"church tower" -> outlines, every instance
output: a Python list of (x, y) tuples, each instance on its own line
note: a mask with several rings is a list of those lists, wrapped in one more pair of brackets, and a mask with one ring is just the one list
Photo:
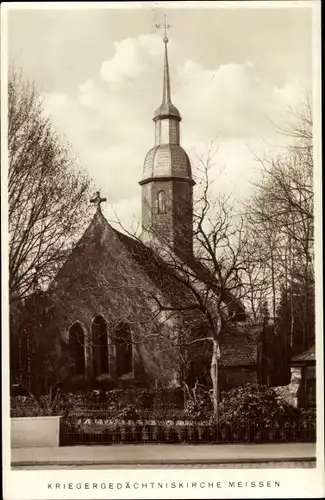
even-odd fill
[(191, 258), (193, 251), (193, 187), (195, 183), (192, 177), (190, 161), (187, 154), (180, 145), (180, 127), (181, 117), (179, 112), (171, 101), (171, 93), (167, 46), (168, 40), (165, 32), (164, 43), (164, 53), (163, 97), (161, 105), (155, 111), (153, 120), (155, 124), (155, 146), (147, 153), (144, 164), (142, 180), (139, 182), (142, 187), (142, 237), (145, 242), (157, 241), (166, 247), (170, 248), (177, 254), (185, 259)]

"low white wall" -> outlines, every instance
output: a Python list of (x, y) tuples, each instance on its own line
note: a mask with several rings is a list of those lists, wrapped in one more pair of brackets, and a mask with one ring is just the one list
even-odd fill
[(300, 387), (302, 375), (301, 371), (301, 367), (291, 367), (291, 377), (290, 382), (287, 386), (283, 386), (273, 387), (278, 396), (280, 396), (288, 403), (292, 406), (297, 407), (298, 405), (298, 392)]
[(60, 416), (50, 416), (46, 417), (33, 417), (11, 418), (11, 448), (17, 448), (42, 447), (55, 447), (59, 446), (60, 432)]

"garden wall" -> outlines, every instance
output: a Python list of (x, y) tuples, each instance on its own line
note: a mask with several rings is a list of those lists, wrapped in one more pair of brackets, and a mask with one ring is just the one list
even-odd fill
[(300, 387), (301, 381), (301, 367), (291, 367), (291, 377), (289, 385), (276, 387), (274, 389), (277, 395), (281, 397), (289, 404), (294, 407), (298, 407), (298, 395)]
[(57, 416), (43, 416), (39, 417), (31, 417), (11, 418), (11, 448), (44, 447), (55, 447), (59, 446), (60, 432), (60, 423), (61, 417)]

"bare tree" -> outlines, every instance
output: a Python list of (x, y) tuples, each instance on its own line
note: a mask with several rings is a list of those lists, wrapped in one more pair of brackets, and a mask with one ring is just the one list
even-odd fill
[[(83, 309), (87, 323), (91, 324), (94, 312), (105, 315), (110, 337), (114, 340), (119, 340), (120, 324), (128, 324), (133, 334), (125, 341), (147, 352), (147, 361), (170, 367), (172, 371), (178, 371), (184, 381), (188, 366), (199, 350), (203, 350), (208, 358), (212, 390), (212, 398), (215, 421), (219, 420), (219, 366), (223, 351), (222, 345), (227, 335), (237, 335), (239, 327), (241, 336), (246, 335), (255, 344), (255, 320), (247, 316), (243, 303), (251, 292), (251, 287), (265, 286), (257, 273), (253, 274), (247, 264), (248, 249), (243, 217), (236, 213), (229, 198), (215, 197), (211, 194), (209, 174), (211, 163), (211, 153), (209, 149), (206, 159), (202, 158), (200, 170), (200, 189), (195, 206), (193, 239), (195, 253), (187, 259), (173, 249), (149, 228), (158, 245), (153, 240), (152, 247), (147, 247), (134, 235), (124, 235), (109, 228), (98, 207), (94, 221), (74, 250), (48, 290), (62, 317), (71, 313), (71, 302), (66, 301), (67, 293), (75, 296), (78, 311)], [(99, 344), (89, 328), (85, 335), (80, 341), (87, 352), (95, 352)], [(245, 279), (250, 273), (250, 280)]]
[[(313, 177), (313, 127), (311, 103), (307, 93), (299, 109), (289, 109), (288, 117), (284, 125), (278, 127), (279, 132), (288, 137), (288, 144), (278, 156), (271, 155), (263, 158), (256, 157), (262, 171), (262, 178), (256, 185), (256, 191), (248, 205), (248, 219), (253, 230), (258, 232), (261, 238), (260, 248), (264, 256), (265, 263), (269, 270), (272, 284), (272, 316), (276, 317), (276, 312), (280, 297), (280, 293), (286, 293), (293, 312), (293, 303), (295, 299), (293, 292), (296, 283), (302, 284), (304, 298), (302, 312), (306, 320), (308, 316), (315, 313), (308, 310), (309, 297), (311, 284), (314, 280), (314, 200)], [(290, 327), (293, 331), (293, 316)], [(308, 336), (306, 331), (306, 346)]]
[(12, 303), (10, 310), (10, 325), (11, 329), (10, 342), (10, 372), (12, 389), (17, 384), (26, 390), (36, 398), (48, 393), (51, 402), (54, 390), (73, 370), (75, 360), (70, 355), (69, 350), (64, 348), (62, 339), (59, 343), (56, 334), (55, 318), (53, 314), (53, 305), (45, 292), (38, 290), (23, 301)]
[(44, 116), (42, 100), (34, 85), (12, 71), (8, 83), (8, 129), (9, 175), (8, 181), (9, 197), (9, 229), (10, 235), (9, 258), (9, 285), (11, 302), (21, 299), (29, 294), (36, 283), (48, 283), (67, 254), (68, 250), (79, 235), (79, 231), (87, 219), (88, 195), (89, 181), (85, 174), (80, 170), (67, 145), (63, 145), (53, 129), (50, 120)]
[[(152, 244), (155, 251), (152, 255), (154, 269), (162, 269), (163, 294), (158, 295), (156, 289), (151, 288), (141, 289), (140, 283), (135, 284), (141, 295), (146, 295), (155, 306), (156, 318), (163, 313), (177, 325), (182, 335), (174, 334), (162, 351), (174, 351), (179, 347), (184, 354), (190, 346), (204, 344), (210, 358), (210, 375), (212, 386), (212, 398), (215, 422), (219, 420), (219, 366), (222, 353), (222, 343), (226, 335), (236, 335), (236, 322), (241, 321), (241, 335), (248, 335), (252, 342), (256, 342), (255, 331), (256, 320), (246, 315), (243, 303), (251, 293), (253, 288), (258, 293), (258, 287), (265, 287), (265, 279), (258, 273), (253, 273), (247, 260), (248, 250), (243, 218), (234, 212), (230, 198), (213, 197), (210, 192), (211, 184), (209, 180), (209, 173), (212, 159), (210, 149), (205, 160), (201, 158), (200, 174), (200, 192), (195, 205), (193, 237), (194, 241), (195, 255), (186, 259), (174, 249), (170, 247), (167, 241), (162, 241), (161, 235), (155, 235), (152, 228), (144, 228), (156, 238)], [(178, 294), (175, 290), (175, 281), (179, 287)], [(250, 280), (245, 280), (249, 274)]]

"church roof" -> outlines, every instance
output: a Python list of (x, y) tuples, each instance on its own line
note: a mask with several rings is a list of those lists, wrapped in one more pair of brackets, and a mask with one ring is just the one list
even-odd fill
[[(144, 270), (157, 285), (161, 286), (166, 278), (162, 275), (169, 271), (169, 277), (172, 281), (172, 288), (169, 281), (167, 286), (162, 288), (172, 296), (170, 298), (172, 301), (175, 295), (184, 297), (186, 291), (172, 275), (172, 270), (167, 266), (162, 269), (161, 264), (157, 262), (158, 258), (149, 247), (145, 245), (140, 241), (120, 232), (115, 230), (116, 233), (130, 251), (134, 259), (142, 266)], [(220, 361), (222, 366), (239, 366), (256, 365), (257, 361), (257, 345), (256, 338), (241, 329), (237, 324), (233, 324), (225, 335), (221, 344), (221, 359)], [(191, 267), (198, 275), (203, 280), (207, 280), (208, 270), (198, 261), (193, 259)], [(239, 303), (235, 311), (239, 316), (244, 311)]]
[[(169, 264), (150, 247), (146, 246), (142, 241), (120, 232), (116, 230), (114, 230), (118, 236), (131, 253), (133, 258), (141, 265), (142, 265), (145, 272), (148, 273), (153, 280), (157, 280), (157, 283), (160, 287), (163, 279), (161, 272), (168, 273), (170, 278), (172, 281), (172, 286), (180, 286), (180, 281), (175, 279), (174, 275), (176, 271), (173, 267), (173, 264)], [(218, 292), (219, 290), (217, 284), (211, 285), (211, 275), (208, 269), (198, 260), (194, 256), (191, 260), (187, 259), (186, 266), (188, 266), (191, 274), (195, 275), (198, 279), (204, 283), (207, 283)], [(245, 309), (243, 305), (225, 292), (225, 299), (230, 304), (231, 314), (239, 320), (245, 319)], [(183, 294), (185, 286), (181, 286)]]
[[(139, 301), (139, 290), (147, 290), (153, 286), (163, 288), (165, 293), (173, 293), (170, 284), (163, 275), (163, 270), (152, 250), (141, 242), (118, 231), (109, 224), (98, 208), (93, 219), (80, 240), (72, 251), (69, 257), (58, 273), (50, 288), (55, 293), (61, 289), (81, 298), (91, 295), (92, 309), (98, 314), (102, 314), (101, 310), (109, 307), (113, 316), (117, 314), (123, 306), (123, 293), (135, 306)], [(85, 298), (85, 309), (89, 306)], [(94, 311), (88, 314), (94, 315)], [(177, 288), (175, 283), (173, 289)], [(101, 287), (102, 291), (98, 291)]]
[[(129, 298), (136, 304), (137, 300), (143, 307), (143, 298), (139, 297), (139, 287), (148, 287), (152, 285), (173, 305), (179, 304), (188, 293), (183, 285), (176, 279), (170, 266), (164, 264), (161, 259), (154, 251), (139, 240), (114, 229), (106, 220), (101, 211), (97, 209), (92, 221), (51, 284), (47, 292), (42, 295), (44, 299), (57, 301), (58, 311), (57, 319), (59, 328), (63, 317), (63, 329), (67, 329), (76, 320), (85, 323), (97, 315), (108, 309), (111, 310), (113, 316), (119, 314), (125, 315), (124, 307), (126, 302), (119, 300), (120, 293), (127, 293)], [(239, 325), (232, 323), (221, 344), (221, 366), (238, 366), (255, 365), (257, 358), (257, 342)], [(193, 261), (193, 268), (205, 278), (206, 269), (197, 262)], [(133, 280), (138, 280), (139, 286), (132, 287)], [(103, 279), (98, 287), (97, 279)], [(85, 317), (80, 316), (83, 310)]]
[[(69, 294), (73, 294), (85, 304), (85, 310), (91, 306), (93, 310), (89, 313), (92, 317), (96, 314), (102, 314), (102, 310), (108, 303), (113, 315), (122, 309), (124, 302), (119, 300), (119, 294), (127, 293), (135, 303), (140, 300), (138, 289), (153, 286), (173, 305), (179, 304), (189, 293), (186, 288), (175, 276), (171, 267), (165, 264), (153, 249), (147, 246), (142, 242), (113, 228), (98, 209), (89, 226), (58, 274), (49, 291), (63, 289), (63, 302), (65, 303)], [(234, 324), (225, 336), (221, 345), (222, 365), (228, 366), (256, 364), (256, 345), (246, 333)], [(96, 287), (92, 290), (91, 279), (98, 280), (100, 270), (105, 290), (104, 294), (97, 291)], [(193, 260), (192, 267), (197, 273), (201, 273), (202, 280), (206, 279), (207, 270), (197, 261)], [(242, 312), (239, 304), (237, 312)]]
[(257, 358), (258, 344), (255, 338), (241, 331), (237, 324), (231, 333), (227, 333), (224, 338), (220, 348), (221, 354), (220, 362), (221, 366), (240, 366), (257, 365)]
[[(238, 366), (249, 366), (256, 365), (257, 361), (257, 341), (252, 335), (236, 324), (233, 324), (225, 335), (221, 344), (221, 357), (220, 364), (225, 367)], [(126, 235), (116, 231), (120, 238), (128, 247), (132, 253), (134, 258), (143, 265), (145, 270), (149, 273), (151, 278), (157, 281), (157, 285), (161, 284), (161, 270), (159, 264), (154, 268), (148, 265), (149, 261), (147, 251), (152, 255), (151, 250), (142, 243)], [(207, 269), (203, 268), (200, 262), (193, 260), (192, 267), (195, 272), (199, 273), (202, 279), (206, 279)], [(179, 288), (179, 293), (185, 294), (183, 289), (175, 279), (173, 283), (175, 293)], [(240, 304), (237, 311), (240, 315), (242, 311)], [(169, 286), (167, 289), (170, 290)]]
[(170, 177), (175, 177), (188, 180), (194, 184), (192, 177), (190, 160), (187, 154), (180, 145), (174, 144), (164, 144), (153, 147), (147, 154), (144, 162), (143, 179), (142, 183), (147, 179), (163, 177), (163, 178)]

